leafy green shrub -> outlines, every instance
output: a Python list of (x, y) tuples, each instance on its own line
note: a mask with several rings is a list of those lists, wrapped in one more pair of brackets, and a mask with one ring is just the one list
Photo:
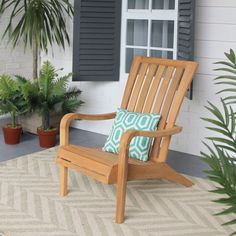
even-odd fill
[[(223, 66), (215, 70), (222, 72), (224, 74), (219, 76), (215, 79), (217, 85), (224, 85), (225, 88), (219, 91), (218, 94), (224, 95), (221, 99), (222, 110), (216, 106), (209, 102), (208, 106), (206, 107), (211, 114), (213, 118), (203, 118), (209, 125), (207, 128), (215, 133), (215, 135), (205, 139), (212, 141), (212, 146), (204, 143), (210, 153), (202, 152), (201, 151), (202, 159), (209, 165), (210, 169), (206, 171), (208, 178), (216, 183), (216, 188), (210, 192), (212, 192), (223, 195), (220, 199), (214, 201), (228, 207), (216, 215), (223, 215), (230, 214), (235, 217), (234, 219), (222, 225), (229, 225), (236, 224), (236, 119), (235, 113), (236, 95), (235, 96), (236, 88), (236, 57), (234, 51), (231, 49), (229, 53), (224, 53), (228, 60), (226, 61), (220, 61), (215, 64)], [(230, 235), (236, 235), (235, 231)]]
[(9, 75), (3, 74), (0, 78), (0, 113), (1, 115), (10, 113), (11, 117), (11, 124), (8, 126), (12, 128), (17, 128), (16, 117), (17, 114), (22, 114), (28, 111), (29, 107), (27, 101), (23, 96), (21, 92), (20, 84), (17, 80), (11, 79)]
[(76, 111), (79, 106), (83, 104), (83, 101), (79, 100), (78, 97), (82, 92), (76, 87), (68, 87), (69, 80), (72, 74), (70, 73), (60, 78), (57, 73), (58, 71), (54, 67), (49, 61), (45, 61), (43, 64), (37, 81), (32, 82), (24, 78), (19, 76), (17, 77), (21, 85), (22, 92), (29, 105), (29, 111), (38, 111), (42, 117), (42, 124), (41, 128), (44, 130), (50, 130), (50, 114), (53, 112), (63, 114)]

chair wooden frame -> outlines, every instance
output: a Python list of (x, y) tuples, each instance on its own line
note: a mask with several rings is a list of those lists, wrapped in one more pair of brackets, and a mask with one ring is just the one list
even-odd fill
[[(128, 130), (123, 135), (120, 142), (120, 151), (118, 155), (105, 152), (98, 148), (89, 148), (69, 144), (69, 129), (70, 125), (73, 120), (101, 120), (114, 119), (116, 113), (93, 115), (71, 113), (64, 116), (61, 122), (60, 129), (60, 147), (58, 152), (56, 161), (60, 167), (60, 195), (63, 196), (67, 195), (68, 167), (77, 170), (106, 184), (117, 184), (116, 211), (116, 223), (123, 223), (124, 219), (125, 202), (127, 181), (149, 179), (163, 179), (170, 180), (188, 187), (194, 185), (191, 181), (170, 167), (166, 162), (171, 136), (182, 131), (182, 128), (176, 125), (175, 122), (185, 95), (197, 68), (197, 62), (171, 60), (138, 56), (133, 61), (122, 102), (121, 107), (130, 111), (134, 111), (148, 113), (161, 113), (161, 119), (157, 130), (152, 132), (148, 131)], [(146, 136), (154, 139), (149, 157), (149, 161), (145, 162), (140, 161), (129, 158), (128, 152), (130, 143), (132, 138), (138, 136)]]

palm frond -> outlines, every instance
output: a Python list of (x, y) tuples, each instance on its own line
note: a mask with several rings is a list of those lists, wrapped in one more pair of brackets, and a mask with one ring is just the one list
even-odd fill
[[(201, 152), (202, 159), (207, 163), (210, 169), (205, 171), (207, 174), (209, 179), (217, 184), (215, 189), (210, 192), (223, 195), (223, 197), (214, 201), (227, 207), (223, 210), (215, 215), (227, 215), (229, 214), (236, 217), (236, 161), (235, 157), (236, 151), (236, 120), (234, 108), (235, 107), (230, 105), (236, 103), (236, 96), (227, 94), (227, 96), (221, 98), (221, 109), (209, 102), (206, 108), (211, 113), (211, 118), (202, 118), (209, 124), (206, 128), (214, 132), (215, 135), (206, 138), (212, 141), (212, 147), (206, 143), (204, 143), (209, 153)], [(231, 49), (229, 53), (224, 53), (229, 61), (222, 61), (215, 63), (226, 66), (215, 70), (223, 72), (227, 72), (228, 74), (218, 76), (215, 80), (217, 85), (224, 85), (228, 87), (217, 92), (224, 95), (227, 92), (236, 93), (236, 57), (234, 51)], [(224, 225), (229, 225), (236, 224), (236, 218), (223, 224)], [(232, 235), (236, 235), (236, 231), (231, 234)]]
[(4, 32), (3, 37), (8, 36), (10, 41), (13, 45), (15, 47), (20, 40), (24, 38), (25, 48), (29, 44), (32, 48), (32, 43), (35, 36), (36, 36), (36, 41), (39, 48), (47, 52), (48, 48), (48, 43), (51, 45), (56, 44), (65, 48), (65, 41), (70, 45), (70, 41), (66, 25), (66, 19), (73, 16), (73, 7), (69, 0), (52, 0), (48, 1), (28, 0), (2, 0), (0, 6), (0, 16), (7, 12), (10, 16), (9, 21), (6, 26)]
[(65, 96), (67, 99), (78, 98), (78, 96), (83, 92), (77, 87), (69, 87), (66, 92), (65, 95)]
[(69, 82), (69, 78), (71, 77), (71, 73), (69, 74), (68, 74), (55, 80), (53, 84), (53, 88), (51, 89), (53, 89), (52, 94), (57, 95), (55, 96), (60, 96), (65, 94), (66, 93), (66, 89)]
[(76, 112), (76, 111), (80, 105), (81, 106), (83, 103), (84, 105), (84, 102), (80, 100), (72, 99), (68, 99), (70, 100), (65, 100), (62, 105), (62, 109), (65, 114), (68, 113), (72, 112)]

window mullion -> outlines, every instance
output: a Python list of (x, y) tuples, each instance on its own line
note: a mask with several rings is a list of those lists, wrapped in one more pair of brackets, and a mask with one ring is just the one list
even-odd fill
[(153, 11), (152, 10), (152, 0), (149, 0), (149, 12)]
[(178, 18), (179, 4), (179, 0), (176, 0), (175, 3), (175, 14), (174, 29), (174, 39), (173, 50), (174, 48), (173, 55), (173, 59), (177, 59), (177, 53), (178, 37)]
[(148, 37), (147, 52), (147, 56), (150, 56), (151, 54), (150, 50), (151, 42), (151, 19), (149, 19), (148, 22)]

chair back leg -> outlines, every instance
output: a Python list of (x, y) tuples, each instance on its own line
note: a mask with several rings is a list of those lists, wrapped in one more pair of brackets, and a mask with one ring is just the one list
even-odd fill
[(60, 165), (60, 196), (62, 196), (62, 197), (67, 195), (68, 191), (67, 189), (68, 179), (68, 167), (66, 167), (62, 165)]

